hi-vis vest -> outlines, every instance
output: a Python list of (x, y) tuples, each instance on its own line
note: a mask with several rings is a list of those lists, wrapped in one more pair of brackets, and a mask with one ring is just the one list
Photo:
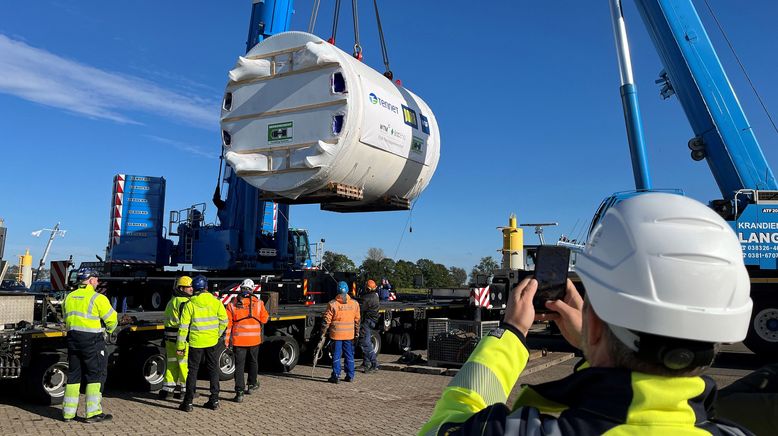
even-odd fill
[(500, 327), (482, 339), (467, 361), (445, 389), (437, 403), (430, 419), (419, 431), (419, 435), (448, 435), (496, 434), (517, 436), (532, 435), (706, 435), (746, 436), (750, 433), (732, 423), (717, 422), (711, 415), (710, 407), (716, 395), (715, 382), (708, 377), (665, 377), (634, 372), (624, 368), (591, 368), (584, 364), (573, 374), (563, 379), (533, 386), (523, 386), (512, 408), (505, 404), (528, 361), (529, 354), (523, 335)]
[(78, 288), (67, 295), (63, 306), (64, 308), (65, 322), (67, 331), (76, 331), (90, 333), (103, 333), (105, 329), (103, 328), (102, 321), (110, 334), (117, 327), (117, 314), (111, 306), (109, 300), (104, 295), (97, 293), (91, 285), (80, 285)]
[(196, 348), (208, 348), (217, 344), (220, 337), (224, 332), (227, 326), (227, 317), (225, 309), (221, 301), (208, 292), (201, 292), (190, 299), (181, 312), (177, 343), (177, 350), (184, 350), (188, 339), (189, 346)]
[(261, 326), (268, 321), (269, 315), (262, 301), (255, 296), (252, 295), (246, 298), (238, 297), (233, 299), (226, 309), (228, 317), (228, 325), (226, 333), (226, 344), (241, 347), (248, 347), (260, 345), (262, 336)]
[(183, 306), (188, 303), (191, 297), (187, 296), (174, 296), (168, 303), (166, 307), (164, 316), (165, 338), (166, 341), (174, 342), (177, 341), (178, 332), (180, 324), (180, 316)]
[(360, 315), (360, 306), (356, 301), (344, 294), (340, 294), (334, 299), (329, 302), (324, 317), (324, 325), (329, 327), (329, 337), (334, 340), (350, 340), (354, 339), (356, 331), (359, 331)]

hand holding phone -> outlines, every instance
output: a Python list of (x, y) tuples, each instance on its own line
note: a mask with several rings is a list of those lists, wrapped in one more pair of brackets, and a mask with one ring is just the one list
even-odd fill
[(537, 250), (535, 266), (534, 277), (538, 282), (538, 289), (533, 300), (533, 305), (537, 313), (550, 312), (545, 303), (549, 301), (562, 299), (565, 297), (569, 267), (570, 257), (570, 251), (568, 248), (556, 246), (539, 246)]

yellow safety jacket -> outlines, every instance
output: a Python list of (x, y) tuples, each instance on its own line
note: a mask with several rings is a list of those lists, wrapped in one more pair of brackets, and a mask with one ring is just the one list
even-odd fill
[(716, 390), (715, 383), (708, 377), (666, 377), (644, 374), (620, 368), (584, 368), (561, 380), (522, 388), (512, 409), (505, 404), (528, 360), (529, 354), (522, 334), (510, 326), (503, 325), (482, 339), (466, 363), (450, 383), (437, 403), (430, 419), (420, 430), (419, 435), (484, 435), (488, 434), (525, 435), (697, 435), (711, 434), (740, 435), (752, 433), (731, 423), (718, 422), (710, 417), (710, 410)]
[(67, 295), (63, 307), (66, 327), (67, 331), (76, 331), (90, 333), (103, 333), (107, 327), (109, 333), (113, 332), (117, 325), (117, 315), (115, 311), (112, 307), (107, 297), (101, 294), (96, 292), (92, 286), (87, 284), (82, 284), (78, 288)]
[(180, 313), (185, 304), (188, 303), (191, 297), (187, 296), (174, 296), (167, 304), (164, 315), (165, 339), (166, 341), (175, 342), (177, 341), (178, 332), (180, 324)]
[(216, 345), (227, 326), (227, 317), (225, 308), (221, 301), (208, 292), (202, 292), (190, 298), (189, 303), (185, 304), (181, 313), (177, 341), (177, 349), (182, 351), (186, 348), (187, 338), (190, 347), (199, 348), (207, 348)]

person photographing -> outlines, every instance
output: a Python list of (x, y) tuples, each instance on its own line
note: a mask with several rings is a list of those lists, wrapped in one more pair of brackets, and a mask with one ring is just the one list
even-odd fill
[[(613, 205), (595, 226), (583, 253), (577, 257), (576, 270), (586, 289), (586, 300), (568, 280), (565, 298), (545, 303), (551, 313), (536, 315), (533, 302), (538, 282), (528, 277), (511, 292), (501, 326), (486, 335), (438, 401), (429, 421), (421, 429), (419, 434), (573, 434), (577, 435), (596, 434), (751, 434), (744, 427), (714, 419), (710, 407), (716, 394), (715, 382), (701, 373), (710, 366), (721, 342), (737, 342), (745, 338), (752, 308), (749, 278), (742, 260), (741, 245), (728, 223), (707, 206), (683, 196), (661, 193), (643, 193)], [(530, 327), (536, 319), (555, 321), (568, 343), (582, 350), (585, 359), (573, 374), (560, 380), (522, 388), (512, 408), (505, 404), (529, 358), (526, 339)]]

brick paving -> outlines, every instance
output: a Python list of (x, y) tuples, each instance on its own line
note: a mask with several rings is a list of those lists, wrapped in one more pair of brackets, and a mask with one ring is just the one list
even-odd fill
[[(174, 400), (159, 401), (154, 393), (129, 392), (108, 387), (103, 403), (104, 411), (115, 415), (111, 423), (85, 424), (77, 422), (66, 423), (60, 422), (61, 406), (36, 406), (23, 403), (19, 398), (14, 385), (0, 384), (0, 434), (33, 435), (66, 434), (93, 435), (171, 435), (184, 434), (241, 435), (245, 434), (260, 435), (318, 434), (323, 435), (414, 435), (429, 416), (439, 395), (451, 378), (447, 376), (394, 371), (382, 371), (376, 374), (357, 373), (355, 382), (333, 385), (326, 382), (331, 369), (327, 366), (317, 367), (313, 372), (310, 366), (299, 365), (289, 374), (261, 374), (259, 394), (246, 396), (243, 403), (237, 404), (230, 401), (234, 394), (232, 381), (222, 382), (221, 409), (215, 412), (201, 407), (207, 399), (207, 381), (201, 380), (198, 385), (199, 397), (195, 399), (195, 409), (191, 414), (177, 411), (178, 402)], [(567, 376), (578, 359), (574, 358), (522, 377), (520, 383), (535, 384)], [(749, 364), (742, 368), (732, 365), (712, 369), (708, 372), (721, 386), (725, 386), (757, 366)], [(381, 362), (394, 362), (398, 356), (380, 355)], [(740, 363), (743, 359), (740, 355), (730, 355), (729, 360)], [(83, 415), (83, 398), (79, 415)]]
[[(234, 382), (221, 382), (221, 408), (217, 411), (206, 410), (201, 405), (207, 400), (208, 382), (201, 379), (198, 384), (199, 397), (195, 399), (195, 409), (191, 414), (177, 410), (178, 400), (158, 400), (155, 393), (129, 392), (108, 388), (103, 401), (103, 410), (115, 416), (110, 423), (85, 424), (78, 422), (65, 423), (60, 421), (61, 408), (24, 404), (7, 385), (0, 385), (0, 435), (94, 434), (107, 435), (147, 434), (152, 435), (201, 434), (250, 434), (287, 435), (292, 434), (357, 435), (415, 434), (428, 417), (441, 391), (449, 381), (449, 377), (402, 372), (382, 371), (375, 374), (356, 373), (355, 382), (335, 385), (325, 382), (331, 372), (329, 367), (317, 367), (313, 373), (310, 366), (299, 365), (289, 374), (260, 374), (260, 389), (258, 394), (247, 395), (241, 405), (230, 401), (234, 394)], [(394, 361), (398, 356), (381, 355), (383, 361)], [(79, 415), (83, 415), (83, 398)]]

